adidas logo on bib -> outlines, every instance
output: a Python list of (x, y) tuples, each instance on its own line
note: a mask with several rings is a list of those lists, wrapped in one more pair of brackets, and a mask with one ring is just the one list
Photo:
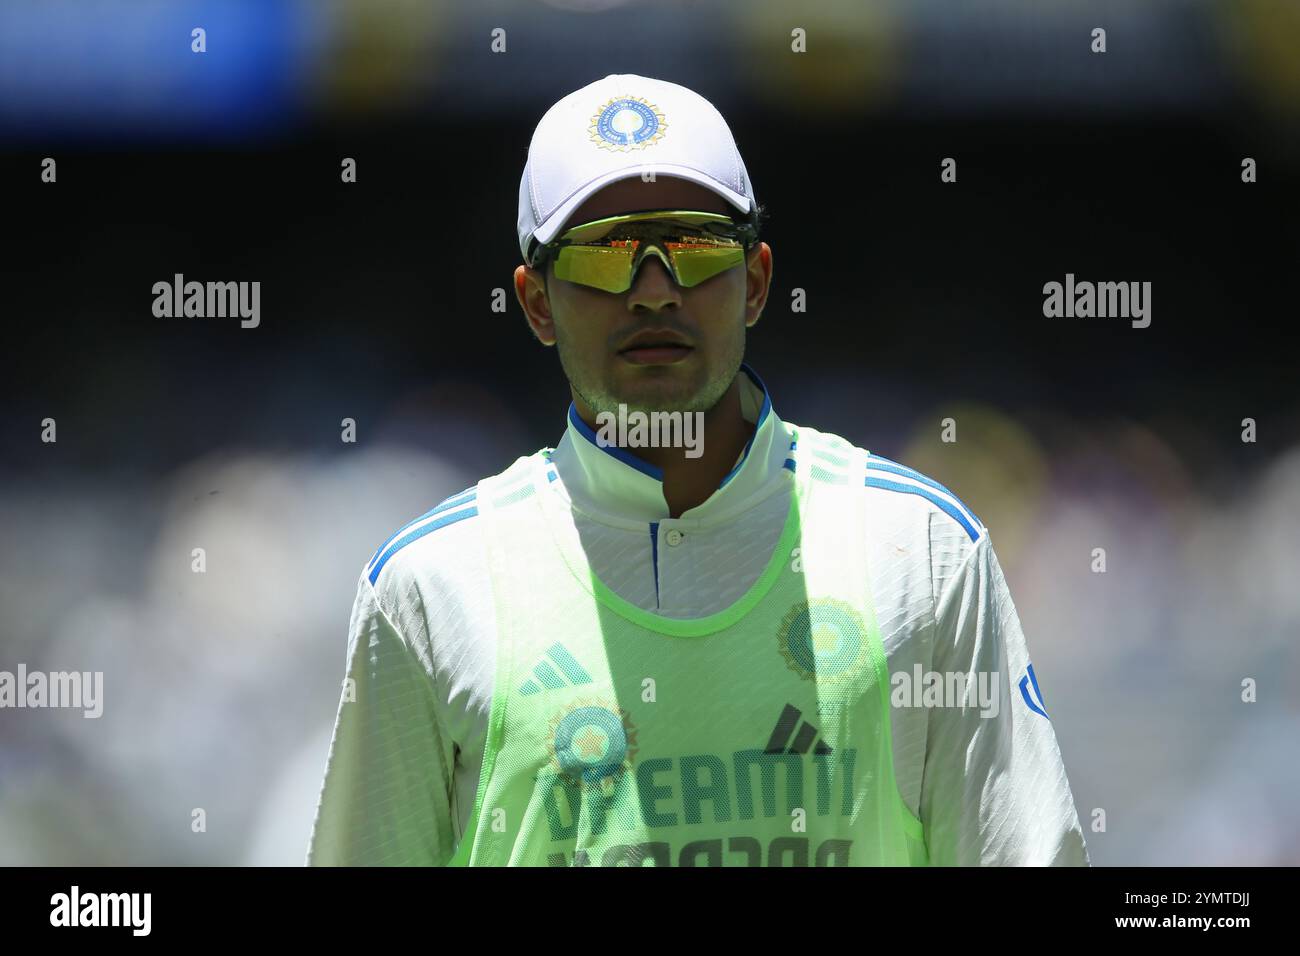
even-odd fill
[(567, 649), (561, 643), (557, 642), (548, 648), (543, 657), (532, 669), (533, 676), (521, 686), (520, 693), (525, 696), (536, 694), (544, 690), (551, 690), (592, 683), (592, 679)]

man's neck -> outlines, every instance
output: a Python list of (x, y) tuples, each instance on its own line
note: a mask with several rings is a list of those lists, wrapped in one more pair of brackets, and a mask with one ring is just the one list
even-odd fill
[[(719, 401), (703, 415), (703, 433), (698, 446), (700, 453), (698, 457), (687, 457), (685, 447), (629, 447), (624, 450), (662, 471), (663, 493), (672, 519), (703, 503), (716, 491), (756, 431), (756, 424), (745, 419), (742, 410), (740, 388), (740, 372)], [(579, 416), (593, 429), (597, 428), (595, 415), (574, 393), (574, 404)]]

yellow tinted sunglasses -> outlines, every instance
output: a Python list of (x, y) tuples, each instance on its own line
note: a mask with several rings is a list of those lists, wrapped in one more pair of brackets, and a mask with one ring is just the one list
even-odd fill
[(646, 255), (657, 255), (679, 285), (689, 289), (744, 262), (746, 252), (758, 236), (753, 222), (738, 222), (726, 215), (694, 210), (657, 210), (610, 217), (574, 226), (557, 238), (538, 247), (531, 266), (545, 270), (547, 260), (555, 260), (555, 277), (611, 293), (622, 293), (631, 288), (636, 272)]

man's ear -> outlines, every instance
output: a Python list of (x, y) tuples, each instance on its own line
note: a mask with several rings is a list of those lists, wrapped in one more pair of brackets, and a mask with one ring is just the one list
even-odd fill
[(516, 296), (524, 312), (526, 320), (535, 337), (545, 346), (554, 346), (556, 338), (545, 274), (540, 270), (522, 264), (517, 267), (514, 275)]
[(765, 242), (759, 241), (749, 252), (746, 259), (746, 306), (745, 319), (747, 327), (751, 327), (757, 323), (769, 295), (772, 276), (772, 256), (770, 247)]

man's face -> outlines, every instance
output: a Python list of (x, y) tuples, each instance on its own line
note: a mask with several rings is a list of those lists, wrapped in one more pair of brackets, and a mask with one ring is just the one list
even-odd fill
[[(746, 329), (757, 321), (767, 295), (771, 274), (771, 250), (762, 242), (751, 249), (746, 262), (688, 289), (677, 286), (666, 266), (652, 254), (644, 258), (627, 293), (609, 293), (556, 278), (550, 262), (545, 287), (540, 272), (521, 265), (516, 272), (516, 291), (535, 334), (545, 344), (555, 344), (565, 373), (574, 392), (593, 413), (617, 412), (619, 403), (640, 411), (707, 411), (726, 393), (743, 360)], [(652, 209), (689, 209), (731, 214), (735, 211), (723, 198), (697, 184), (671, 177), (659, 177), (651, 183), (636, 177), (609, 185), (584, 201), (563, 228), (610, 216)], [(666, 332), (690, 346), (684, 350), (627, 350), (631, 338), (645, 332)]]

